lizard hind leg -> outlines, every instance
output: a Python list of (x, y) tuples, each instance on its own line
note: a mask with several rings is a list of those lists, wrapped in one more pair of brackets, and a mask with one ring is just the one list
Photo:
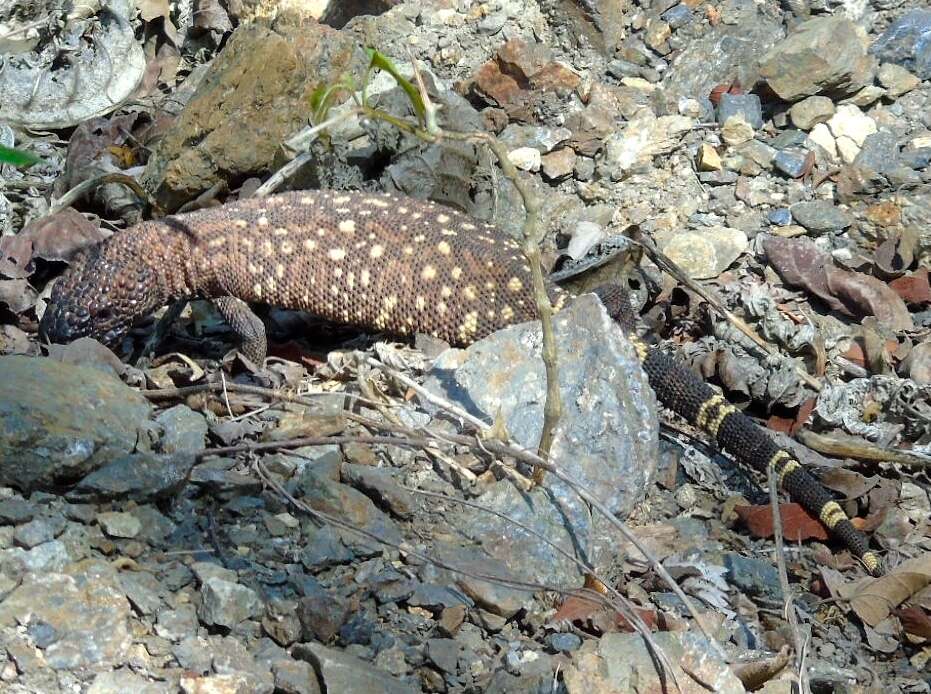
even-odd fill
[(261, 366), (264, 362), (267, 352), (267, 341), (264, 323), (251, 309), (247, 303), (233, 296), (223, 296), (213, 299), (213, 303), (236, 335), (239, 341), (239, 350), (242, 354), (256, 365)]

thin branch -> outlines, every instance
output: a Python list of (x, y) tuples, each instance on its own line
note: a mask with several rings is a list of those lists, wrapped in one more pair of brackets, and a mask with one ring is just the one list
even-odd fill
[(783, 615), (787, 619), (794, 641), (797, 675), (801, 694), (810, 694), (810, 688), (804, 662), (805, 649), (788, 579), (784, 550), (782, 518), (779, 507), (776, 478), (770, 465), (767, 470), (770, 503), (773, 520), (773, 526), (777, 567), (783, 596)]

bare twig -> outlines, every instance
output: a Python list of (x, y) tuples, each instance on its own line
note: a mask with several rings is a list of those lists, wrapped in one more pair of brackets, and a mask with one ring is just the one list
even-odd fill
[(121, 173), (107, 173), (85, 180), (73, 187), (51, 205), (48, 214), (53, 214), (67, 208), (89, 191), (101, 185), (109, 183), (120, 183), (130, 188), (142, 202), (150, 207), (154, 216), (159, 217), (164, 216), (164, 211), (142, 186), (133, 178)]
[(810, 689), (807, 674), (804, 663), (805, 643), (802, 637), (797, 614), (794, 604), (787, 574), (784, 550), (782, 518), (779, 507), (776, 478), (770, 466), (767, 471), (771, 511), (773, 518), (773, 525), (776, 560), (783, 597), (783, 614), (789, 624), (794, 641), (796, 669), (801, 694), (810, 694)]

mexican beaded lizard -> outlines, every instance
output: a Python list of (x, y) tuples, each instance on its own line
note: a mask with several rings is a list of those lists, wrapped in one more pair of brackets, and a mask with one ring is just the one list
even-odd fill
[[(246, 200), (136, 225), (79, 255), (55, 286), (39, 331), (55, 343), (91, 335), (110, 345), (118, 341), (135, 321), (175, 299), (199, 297), (212, 299), (243, 341), (243, 353), (260, 362), (266, 350), (264, 327), (245, 302), (257, 302), (307, 311), (329, 320), (404, 336), (425, 332), (455, 345), (467, 345), (502, 327), (536, 318), (529, 267), (515, 241), (494, 227), (437, 204), (395, 195), (336, 191), (304, 191)], [(610, 284), (597, 292), (636, 347), (651, 384), (661, 402), (709, 434), (723, 450), (764, 472), (771, 467), (788, 495), (816, 515), (877, 576), (881, 562), (835, 500), (789, 451), (783, 449), (762, 429), (667, 354), (642, 342), (633, 331), (634, 317), (625, 289)], [(557, 286), (549, 285), (550, 297), (557, 311), (569, 297)]]

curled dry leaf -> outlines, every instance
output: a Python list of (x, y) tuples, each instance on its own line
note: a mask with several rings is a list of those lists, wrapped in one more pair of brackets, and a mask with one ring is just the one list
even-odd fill
[[(617, 631), (634, 632), (634, 628), (629, 620), (602, 602), (587, 598), (581, 595), (569, 595), (558, 609), (551, 621), (554, 625), (569, 624), (597, 633), (604, 633)], [(640, 618), (651, 630), (657, 626), (658, 615), (654, 609), (636, 608), (637, 613)]]
[(19, 234), (0, 238), (0, 275), (13, 279), (24, 279), (32, 274), (34, 269), (34, 258), (57, 261), (67, 261), (74, 253), (83, 248), (97, 243), (106, 237), (99, 228), (75, 210), (68, 208), (59, 212), (33, 221), (26, 225)]
[(852, 608), (863, 622), (871, 626), (877, 625), (889, 616), (895, 608), (931, 584), (931, 554), (926, 554), (907, 561), (896, 567), (885, 576), (869, 581), (851, 595), (850, 602)]
[(730, 668), (746, 688), (752, 691), (758, 689), (782, 671), (790, 661), (791, 651), (789, 645), (783, 645), (777, 654), (747, 662), (733, 663)]
[(908, 330), (914, 327), (912, 319), (904, 302), (886, 283), (863, 273), (846, 271), (834, 267), (830, 256), (818, 249), (810, 239), (770, 237), (764, 241), (764, 248), (771, 264), (787, 284), (802, 288), (825, 302), (830, 308), (850, 317), (858, 318), (873, 314), (885, 328), (895, 331)]

